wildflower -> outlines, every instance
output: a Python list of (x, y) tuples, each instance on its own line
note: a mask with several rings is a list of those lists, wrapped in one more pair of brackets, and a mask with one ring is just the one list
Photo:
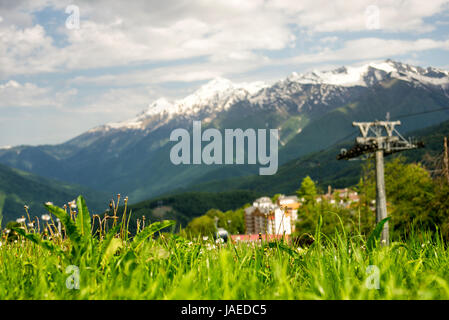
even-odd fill
[(34, 226), (34, 224), (35, 223), (31, 222), (27, 224), (28, 227), (33, 228)]
[(52, 204), (54, 203), (49, 201), (45, 203), (45, 205), (50, 206), (54, 205)]
[(217, 243), (215, 244), (220, 244), (224, 243), (224, 239), (220, 238), (217, 238), (215, 242)]
[(26, 205), (24, 205), (24, 209), (27, 210), (30, 208)]
[(11, 230), (10, 229), (6, 229), (5, 232), (7, 234), (9, 234)]
[(68, 206), (69, 205), (71, 209), (76, 209), (77, 206), (76, 205), (75, 200), (70, 201), (72, 202), (68, 202)]
[(47, 221), (51, 220), (50, 219), (50, 215), (46, 214), (44, 214), (41, 216), (42, 220)]
[(21, 218), (19, 218), (15, 221), (18, 223), (24, 223), (25, 222), (25, 218), (23, 217)]
[(207, 241), (208, 240), (208, 236), (203, 236), (203, 241)]
[(2, 247), (2, 242), (0, 242), (0, 247)]
[(187, 243), (188, 246), (192, 246), (193, 245), (193, 241), (192, 243), (191, 241)]

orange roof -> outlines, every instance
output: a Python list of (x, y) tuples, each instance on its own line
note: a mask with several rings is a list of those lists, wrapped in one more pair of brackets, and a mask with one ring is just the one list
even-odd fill
[[(233, 242), (244, 241), (258, 241), (259, 239), (259, 235), (257, 234), (245, 234), (243, 235), (231, 235), (230, 237)], [(284, 236), (287, 240), (289, 237), (289, 235), (285, 235), (279, 234), (275, 235), (273, 234), (265, 235), (267, 234), (262, 234), (262, 240), (267, 240), (282, 239)]]

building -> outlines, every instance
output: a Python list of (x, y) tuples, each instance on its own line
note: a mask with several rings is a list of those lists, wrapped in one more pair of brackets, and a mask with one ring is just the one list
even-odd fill
[(295, 230), (295, 222), (297, 218), (297, 211), (299, 207), (298, 199), (295, 196), (291, 197), (280, 196), (274, 204), (269, 197), (262, 197), (254, 201), (252, 206), (245, 209), (245, 225), (247, 234), (252, 234), (285, 235), (291, 235)]
[(331, 186), (328, 186), (328, 191), (326, 194), (322, 195), (317, 198), (317, 202), (323, 201), (327, 201), (331, 204), (337, 205), (343, 207), (348, 208), (360, 201), (360, 197), (357, 192), (348, 188), (340, 189), (332, 189)]

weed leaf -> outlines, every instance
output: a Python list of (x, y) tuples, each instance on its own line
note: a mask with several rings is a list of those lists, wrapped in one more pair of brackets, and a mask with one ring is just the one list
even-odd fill
[(78, 228), (81, 236), (86, 240), (92, 239), (91, 238), (91, 218), (88, 211), (84, 198), (80, 195), (77, 199), (77, 203), (78, 213), (76, 220), (76, 225)]
[(158, 231), (162, 229), (166, 228), (175, 224), (175, 221), (169, 220), (165, 220), (161, 222), (156, 222), (144, 228), (140, 233), (135, 236), (132, 243), (132, 247), (133, 249), (137, 249), (147, 238), (151, 236)]
[(380, 238), (381, 234), (383, 228), (385, 223), (390, 219), (390, 217), (386, 217), (388, 218), (385, 218), (378, 223), (375, 228), (372, 232), (368, 238), (367, 243), (367, 250), (370, 251), (375, 248), (376, 245)]

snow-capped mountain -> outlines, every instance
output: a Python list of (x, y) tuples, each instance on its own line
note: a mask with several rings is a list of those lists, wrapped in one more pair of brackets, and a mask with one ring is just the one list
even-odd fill
[(389, 60), (357, 66), (342, 67), (329, 71), (314, 71), (301, 74), (293, 73), (286, 78), (270, 84), (262, 82), (244, 83), (235, 83), (219, 77), (205, 84), (183, 99), (173, 100), (161, 98), (151, 102), (146, 110), (126, 121), (108, 124), (92, 129), (61, 145), (31, 147), (23, 146), (0, 150), (0, 162), (24, 170), (44, 176), (91, 187), (95, 189), (126, 194), (135, 201), (196, 183), (233, 176), (251, 174), (258, 166), (175, 166), (169, 161), (170, 143), (169, 138), (171, 131), (176, 128), (192, 129), (192, 120), (201, 120), (205, 126), (212, 126), (220, 130), (227, 128), (278, 128), (280, 135), (279, 164), (331, 146), (352, 132), (351, 121), (370, 121), (384, 118), (388, 111), (393, 119), (399, 115), (419, 113), (419, 117), (409, 117), (400, 128), (402, 133), (439, 123), (449, 118), (449, 111), (432, 112), (449, 106), (449, 72), (430, 67), (424, 68)]
[(304, 74), (293, 73), (288, 79), (302, 84), (324, 84), (342, 86), (363, 86), (367, 87), (384, 80), (388, 77), (395, 78), (411, 82), (419, 82), (436, 85), (443, 85), (449, 83), (449, 72), (430, 67), (427, 68), (417, 67), (390, 60), (378, 63), (371, 63), (356, 67), (343, 67), (330, 71), (315, 71)]
[(182, 99), (176, 100), (171, 102), (164, 98), (158, 99), (150, 104), (148, 108), (132, 119), (116, 123), (110, 123), (100, 127), (92, 129), (90, 132), (94, 132), (99, 130), (120, 129), (145, 129), (145, 124), (148, 123), (148, 119), (158, 116), (160, 121), (164, 120), (165, 122), (179, 115), (190, 116), (195, 115), (203, 111), (216, 112), (220, 112), (226, 110), (234, 103), (240, 100), (247, 99), (262, 89), (269, 86), (261, 81), (249, 83), (234, 83), (228, 79), (220, 78), (216, 78), (207, 83), (191, 94)]
[[(216, 78), (205, 84), (191, 94), (182, 99), (170, 101), (165, 98), (158, 99), (149, 104), (148, 108), (135, 117), (122, 122), (110, 123), (90, 130), (89, 132), (108, 131), (112, 129), (121, 130), (141, 130), (148, 129), (148, 125), (152, 125), (154, 129), (178, 116), (196, 116), (200, 113), (218, 113), (226, 110), (235, 103), (245, 100), (254, 105), (261, 105), (271, 103), (277, 100), (291, 97), (292, 93), (300, 91), (307, 85), (319, 86), (319, 90), (313, 93), (310, 105), (327, 104), (336, 96), (344, 95), (349, 87), (369, 87), (388, 79), (394, 78), (420, 85), (430, 85), (447, 87), (449, 83), (449, 72), (431, 67), (426, 68), (418, 67), (390, 60), (380, 62), (373, 62), (360, 66), (348, 67), (344, 66), (330, 71), (316, 71), (300, 74), (293, 72), (290, 76), (271, 85), (261, 81), (249, 83), (235, 83), (225, 78)], [(304, 100), (298, 103), (299, 108), (308, 101)], [(157, 124), (152, 121), (156, 116)]]

